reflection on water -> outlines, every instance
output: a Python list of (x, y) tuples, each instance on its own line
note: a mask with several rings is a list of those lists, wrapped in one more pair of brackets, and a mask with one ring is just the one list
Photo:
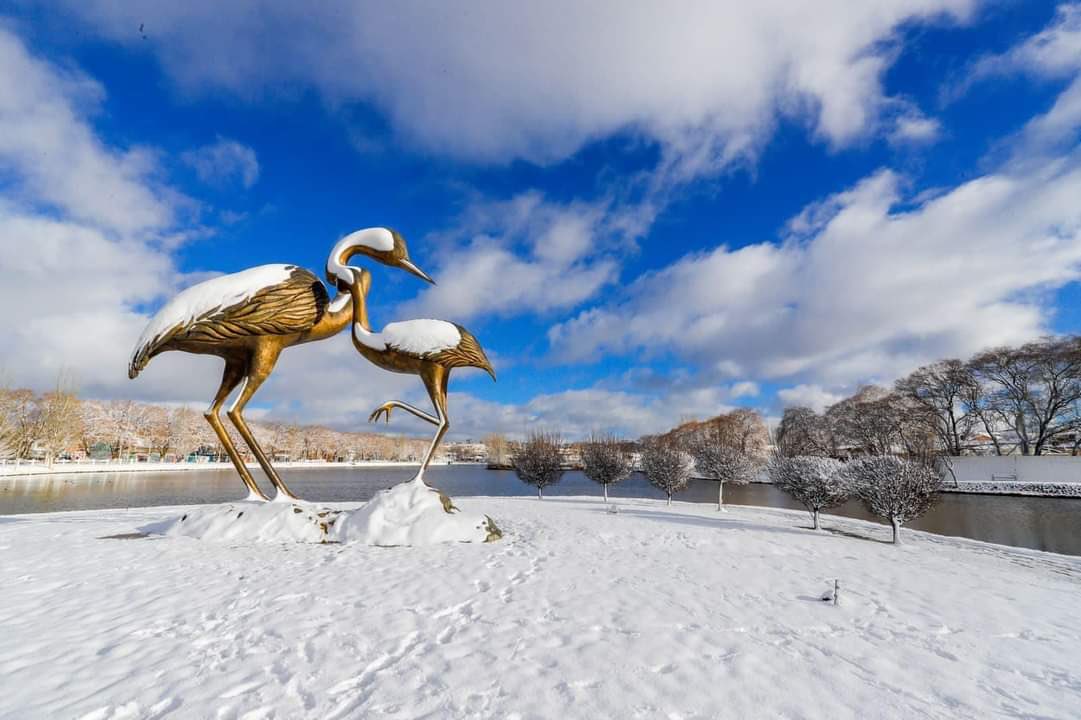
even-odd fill
[[(232, 469), (193, 471), (109, 473), (56, 476), (48, 478), (0, 478), (0, 515), (6, 514), (223, 502), (244, 497), (244, 488)], [(1081, 556), (1081, 499), (945, 494), (938, 505), (910, 527), (932, 532)], [(368, 500), (377, 491), (411, 478), (416, 468), (406, 467), (287, 468), (283, 474), (292, 488), (305, 499), (319, 502)], [(481, 466), (463, 465), (430, 468), (427, 481), (452, 496), (486, 495), (511, 496), (536, 494), (534, 489), (521, 483), (511, 471), (488, 471)], [(755, 485), (725, 487), (725, 503), (801, 509), (798, 503), (769, 485)], [(568, 472), (559, 484), (546, 490), (545, 495), (597, 495), (600, 488), (577, 472)], [(664, 498), (638, 474), (611, 489), (610, 496)], [(716, 501), (716, 483), (695, 480), (678, 498), (687, 501), (711, 503)], [(873, 520), (858, 503), (848, 502), (832, 514)]]

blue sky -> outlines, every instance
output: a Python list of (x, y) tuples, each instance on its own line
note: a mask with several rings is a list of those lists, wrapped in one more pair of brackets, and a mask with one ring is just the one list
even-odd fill
[[(440, 281), (433, 289), (396, 270), (377, 269), (372, 296), (375, 323), (428, 315), (456, 321), (475, 332), (496, 362), (500, 381), (463, 372), (452, 382), (454, 431), (460, 437), (549, 425), (572, 435), (607, 429), (634, 436), (745, 404), (775, 417), (787, 403), (821, 407), (868, 382), (888, 383), (924, 362), (1079, 327), (1081, 233), (1081, 4), (885, 0), (853, 8), (851, 3), (686, 4), (678, 9), (622, 3), (516, 8), (481, 2), (455, 6), (347, 4), (300, 11), (285, 3), (189, 4), (165, 10), (152, 3), (19, 4), (0, 26), (0, 269), (9, 277), (0, 364), (8, 383), (47, 388), (61, 371), (73, 375), (86, 395), (202, 404), (212, 395), (220, 372), (214, 359), (162, 356), (135, 383), (125, 380), (126, 357), (146, 318), (181, 287), (209, 276), (269, 262), (294, 262), (319, 271), (336, 239), (362, 226), (388, 225), (404, 233), (416, 261)], [(360, 429), (370, 409), (392, 395), (421, 400), (415, 378), (383, 376), (365, 365), (344, 336), (289, 352), (251, 407), (266, 415)]]

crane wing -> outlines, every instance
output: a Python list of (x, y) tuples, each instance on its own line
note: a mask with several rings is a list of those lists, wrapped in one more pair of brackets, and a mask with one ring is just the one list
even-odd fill
[(132, 357), (128, 375), (134, 378), (151, 358), (179, 343), (205, 343), (211, 345), (246, 337), (265, 335), (284, 335), (308, 330), (321, 318), (327, 307), (329, 300), (326, 289), (313, 273), (295, 266), (264, 266), (232, 275), (214, 279), (188, 289), (168, 304), (151, 320)]

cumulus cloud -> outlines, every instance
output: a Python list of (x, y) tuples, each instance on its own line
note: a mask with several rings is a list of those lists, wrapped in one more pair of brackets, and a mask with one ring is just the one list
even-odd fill
[(818, 385), (810, 384), (800, 384), (795, 386), (781, 389), (777, 393), (778, 399), (783, 406), (788, 407), (802, 406), (811, 408), (817, 412), (822, 412), (826, 408), (843, 399), (844, 395), (828, 391)]
[(5, 176), (5, 196), (23, 206), (59, 214), (86, 225), (121, 233), (154, 232), (172, 223), (176, 207), (166, 188), (154, 184), (155, 154), (147, 148), (116, 149), (101, 143), (84, 119), (97, 108), (105, 92), (96, 81), (75, 70), (59, 67), (32, 56), (17, 36), (0, 26), (0, 168)]
[(251, 188), (259, 178), (260, 168), (255, 150), (232, 139), (219, 137), (214, 143), (181, 153), (181, 160), (193, 169), (202, 181), (218, 187), (225, 187), (235, 183), (245, 188)]
[[(153, 51), (182, 89), (192, 93), (218, 87), (248, 97), (314, 86), (330, 103), (371, 102), (381, 108), (399, 135), (424, 149), (486, 162), (522, 158), (541, 163), (564, 159), (588, 142), (627, 130), (653, 140), (700, 171), (753, 155), (780, 116), (804, 120), (815, 135), (836, 148), (876, 130), (886, 99), (881, 78), (895, 56), (893, 45), (903, 25), (966, 21), (976, 0), (883, 0), (874, 3), (830, 2), (707, 2), (682, 3), (677, 13), (665, 4), (608, 2), (514, 4), (489, 1), (462, 5), (419, 2), (340, 5), (197, 1), (166, 7), (150, 1), (122, 3), (96, 0), (69, 3), (69, 11), (103, 36)], [(146, 21), (146, 41), (131, 30)]]
[(1041, 161), (1049, 153), (1066, 149), (1075, 145), (1077, 128), (1081, 121), (1081, 15), (1081, 3), (1063, 4), (1058, 8), (1054, 19), (1047, 28), (1019, 43), (1004, 53), (980, 58), (955, 94), (961, 94), (974, 83), (996, 76), (1021, 74), (1040, 80), (1070, 80), (1069, 84), (1048, 111), (1030, 120), (1007, 144), (1016, 162)]
[(731, 366), (752, 377), (801, 380), (832, 386), (892, 377), (930, 358), (966, 354), (988, 345), (1023, 341), (1044, 330), (1049, 311), (1044, 293), (1081, 277), (1081, 158), (1075, 155), (1016, 172), (1009, 166), (919, 203), (905, 195), (903, 179), (889, 170), (880, 171), (849, 190), (810, 207), (790, 224), (791, 234), (783, 242), (755, 244), (736, 249), (721, 246), (709, 252), (691, 255), (633, 282), (627, 301), (589, 308), (548, 332), (554, 354), (568, 360), (589, 360), (605, 353), (669, 354)]
[(33, 56), (15, 35), (0, 27), (0, 166), (6, 179), (5, 197), (0, 203), (0, 266), (5, 280), (0, 285), (0, 338), (0, 365), (9, 383), (47, 388), (64, 369), (85, 385), (99, 390), (121, 376), (124, 359), (145, 318), (134, 308), (151, 300), (178, 281), (172, 261), (161, 247), (170, 243), (179, 195), (157, 182), (152, 150), (112, 148), (97, 137), (86, 119), (103, 99), (103, 90), (96, 82), (75, 70), (58, 67)]
[(537, 428), (557, 430), (568, 439), (584, 438), (595, 432), (615, 434), (631, 438), (665, 431), (682, 419), (703, 419), (731, 409), (726, 391), (722, 388), (708, 387), (673, 390), (662, 395), (634, 393), (597, 387), (540, 394), (521, 404), (508, 404), (488, 402), (467, 394), (452, 394), (450, 401), (455, 425), (452, 429), (460, 437), (467, 436), (478, 437), (486, 431), (498, 431), (521, 438)]
[(940, 122), (936, 119), (927, 117), (917, 113), (903, 115), (897, 118), (893, 129), (889, 135), (890, 142), (896, 145), (909, 144), (923, 144), (932, 142), (938, 139), (942, 130)]
[(402, 307), (402, 316), (445, 316), (465, 320), (479, 315), (508, 316), (524, 312), (542, 313), (573, 308), (590, 298), (618, 276), (618, 262), (610, 252), (626, 235), (621, 213), (609, 211), (606, 202), (562, 204), (550, 201), (537, 192), (526, 192), (507, 201), (477, 201), (464, 213), (455, 227), (441, 236), (440, 243), (447, 248), (435, 270), (440, 284), (425, 290), (417, 300)]
[(1047, 28), (1024, 40), (1002, 54), (985, 56), (975, 63), (969, 78), (970, 82), (997, 75), (1012, 73), (1023, 73), (1044, 76), (1069, 76), (1075, 74), (1081, 65), (1081, 2), (1059, 5), (1055, 18)]
[[(0, 377), (5, 383), (42, 389), (52, 386), (61, 372), (71, 377), (87, 397), (119, 397), (187, 403), (208, 401), (221, 379), (221, 361), (216, 358), (169, 353), (155, 359), (135, 383), (126, 378), (128, 356), (147, 319), (147, 311), (181, 287), (206, 278), (208, 273), (180, 273), (172, 257), (177, 239), (189, 231), (178, 218), (177, 208), (186, 198), (159, 181), (160, 171), (148, 160), (158, 153), (148, 148), (135, 153), (145, 159), (133, 163), (133, 151), (103, 143), (91, 125), (92, 115), (105, 96), (97, 82), (70, 68), (62, 68), (35, 57), (15, 35), (0, 28), (0, 162), (7, 184), (0, 205), (0, 302)], [(408, 378), (385, 378), (357, 356), (345, 337), (287, 353), (269, 384), (257, 398), (285, 417), (362, 421), (385, 392), (414, 393)]]

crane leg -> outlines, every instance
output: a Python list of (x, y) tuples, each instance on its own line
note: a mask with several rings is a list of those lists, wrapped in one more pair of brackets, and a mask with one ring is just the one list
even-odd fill
[(438, 418), (411, 405), (397, 400), (393, 400), (385, 403), (376, 409), (369, 417), (369, 422), (375, 422), (385, 414), (386, 420), (389, 424), (392, 408), (400, 408), (423, 420), (438, 426), (440, 422)]
[(250, 472), (237, 452), (235, 447), (220, 419), (219, 412), (226, 399), (244, 377), (242, 362), (227, 359), (222, 381), (218, 391), (209, 408), (204, 412), (204, 416), (214, 431), (219, 441), (225, 449), (245, 485), (249, 491), (249, 498), (267, 500), (266, 496), (255, 482)]
[(262, 469), (277, 491), (276, 499), (298, 500), (279, 476), (244, 420), (242, 412), (248, 402), (272, 371), (280, 351), (272, 352), (257, 352), (251, 363), (240, 392), (228, 411), (227, 415), (255, 456)]
[(449, 376), (449, 369), (436, 365), (430, 371), (426, 372), (421, 376), (437, 413), (437, 431), (428, 449), (422, 462), (418, 477), (422, 477), (442, 439), (449, 428), (449, 421), (446, 410), (447, 406), (447, 387)]

